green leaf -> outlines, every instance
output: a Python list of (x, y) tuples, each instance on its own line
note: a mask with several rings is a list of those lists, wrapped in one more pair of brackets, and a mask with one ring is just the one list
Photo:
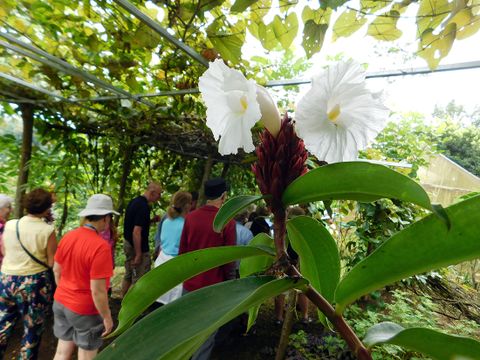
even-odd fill
[(435, 30), (450, 13), (453, 9), (454, 3), (448, 0), (431, 0), (427, 1), (421, 1), (418, 9), (417, 16), (417, 33), (419, 37), (425, 30), (430, 29)]
[(215, 50), (219, 52), (223, 59), (227, 60), (236, 65), (241, 59), (242, 52), (241, 51), (245, 38), (245, 21), (238, 21), (233, 27), (226, 23), (224, 18), (220, 18), (213, 22), (207, 29), (208, 38), (211, 42), (215, 49)]
[(318, 24), (313, 20), (309, 20), (304, 24), (303, 38), (302, 45), (305, 51), (308, 59), (309, 58), (321, 50), (324, 40), (325, 34), (329, 26), (325, 24)]
[(259, 0), (236, 0), (232, 7), (231, 8), (231, 12), (234, 13), (240, 13), (244, 11), (249, 7), (258, 1)]
[(264, 249), (250, 246), (224, 246), (199, 250), (180, 255), (151, 270), (146, 274), (134, 285), (130, 289), (123, 300), (121, 309), (119, 315), (119, 324), (116, 330), (109, 336), (115, 336), (121, 333), (132, 324), (139, 315), (144, 311), (160, 296), (172, 288), (186, 280), (198, 274), (210, 269), (233, 261), (240, 258), (263, 255), (263, 256), (271, 254)]
[(387, 1), (369, 0), (362, 0), (360, 1), (361, 9), (363, 12), (367, 12), (370, 14), (372, 14), (381, 9), (387, 6), (391, 2)]
[(242, 195), (233, 198), (227, 201), (219, 210), (215, 217), (213, 225), (214, 231), (220, 232), (227, 223), (238, 213), (247, 207), (251, 204), (256, 202), (264, 198), (262, 195)]
[[(274, 296), (293, 288), (306, 285), (308, 281), (287, 278), (277, 279), (270, 276), (263, 276), (229, 281), (200, 289), (190, 293), (171, 303), (160, 308), (140, 321), (113, 342), (98, 355), (97, 359), (134, 359), (138, 360), (163, 359), (173, 360), (188, 359), (210, 334), (227, 322), (251, 308)], [(152, 344), (155, 346), (145, 346), (145, 344)]]
[(392, 41), (397, 39), (402, 36), (402, 31), (397, 28), (397, 22), (399, 18), (399, 13), (395, 11), (391, 11), (381, 16), (377, 16), (373, 22), (369, 25), (368, 29), (367, 34), (373, 37), (378, 40), (385, 41)]
[(447, 56), (452, 46), (456, 36), (457, 26), (455, 23), (449, 23), (442, 32), (437, 35), (433, 34), (433, 29), (428, 29), (423, 32), (419, 44), (418, 55), (426, 60), (431, 70), (437, 67), (441, 59)]
[(322, 9), (323, 8), (313, 10), (313, 9), (308, 6), (303, 7), (302, 15), (302, 19), (304, 23), (308, 21), (308, 20), (312, 20), (317, 24), (324, 24), (328, 25), (329, 23), (332, 12), (332, 8)]
[(322, 294), (329, 302), (333, 302), (335, 290), (338, 284), (340, 276), (340, 259), (338, 249), (335, 241), (323, 224), (312, 218), (307, 216), (297, 216), (287, 222), (287, 230), (290, 243), (299, 256), (300, 264), (300, 270), (302, 274), (318, 292)]
[(374, 326), (367, 331), (364, 342), (368, 347), (384, 343), (397, 345), (411, 350), (420, 352), (435, 359), (440, 360), (462, 359), (466, 360), (470, 359), (473, 360), (479, 358), (480, 350), (480, 342), (469, 338), (445, 334), (434, 330), (423, 328), (412, 328), (406, 329), (392, 322), (384, 322)]
[(258, 36), (260, 41), (265, 49), (270, 51), (271, 50), (275, 49), (279, 43), (275, 34), (274, 29), (273, 22), (269, 24), (259, 23), (258, 26)]
[(353, 10), (346, 10), (339, 16), (335, 23), (333, 27), (333, 35), (332, 37), (333, 41), (341, 37), (347, 37), (351, 35), (360, 29), (365, 24), (367, 20), (365, 16)]
[(426, 217), (394, 235), (369, 256), (358, 264), (342, 279), (337, 288), (335, 298), (337, 305), (337, 312), (342, 312), (346, 306), (363, 295), (410, 276), (465, 261), (480, 257), (480, 247), (478, 241), (478, 215), (480, 211), (480, 196), (476, 196), (446, 208), (445, 210), (451, 222), (451, 229), (447, 228), (441, 219), (433, 214)]
[(431, 204), (427, 194), (421, 186), (410, 178), (384, 166), (365, 162), (345, 162), (326, 165), (313, 170), (298, 178), (288, 186), (283, 195), (282, 200), (285, 205), (291, 205), (323, 200), (355, 200), (363, 202), (371, 202), (383, 198), (391, 198), (413, 203), (432, 211)]
[(285, 23), (283, 23), (281, 18), (277, 14), (274, 18), (273, 23), (273, 28), (275, 35), (277, 39), (285, 50), (289, 49), (289, 48), (296, 36), (298, 31), (298, 19), (296, 13), (292, 11), (285, 19)]
[(250, 241), (249, 246), (253, 246), (261, 248), (265, 250), (265, 255), (252, 257), (242, 259), (240, 262), (239, 271), (241, 279), (242, 278), (264, 271), (270, 267), (273, 264), (275, 257), (274, 243), (272, 238), (265, 233), (258, 234)]

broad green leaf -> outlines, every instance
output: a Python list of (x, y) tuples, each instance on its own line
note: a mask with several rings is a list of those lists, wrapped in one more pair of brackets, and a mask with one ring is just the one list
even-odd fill
[(234, 4), (232, 5), (231, 10), (232, 13), (240, 13), (244, 11), (249, 7), (258, 1), (259, 0), (236, 0)]
[(334, 10), (342, 5), (348, 1), (349, 0), (322, 0), (320, 3), (320, 4), (322, 8), (330, 8)]
[(455, 23), (457, 28), (456, 35), (456, 40), (461, 40), (466, 38), (476, 33), (480, 28), (480, 16), (473, 16), (472, 9), (468, 8), (464, 8), (458, 12), (450, 19), (449, 23)]
[[(221, 326), (242, 313), (270, 298), (290, 289), (306, 286), (307, 281), (287, 278), (277, 279), (270, 276), (262, 276), (229, 281), (200, 289), (190, 293), (171, 303), (160, 308), (140, 321), (115, 340), (98, 355), (97, 359), (124, 359), (149, 360), (153, 359), (172, 360), (188, 359), (207, 337)], [(154, 344), (154, 346), (145, 346), (145, 344)]]
[[(270, 256), (258, 256), (241, 259), (239, 268), (240, 278), (244, 278), (267, 270), (273, 263), (275, 259), (275, 252), (273, 239), (265, 233), (258, 234), (250, 241), (249, 246), (257, 246), (263, 248), (270, 248), (271, 253)], [(248, 314), (248, 320), (246, 332), (248, 332), (255, 322), (261, 305), (257, 305), (249, 309)]]
[(283, 195), (282, 200), (285, 205), (291, 205), (323, 200), (355, 200), (365, 202), (371, 202), (383, 198), (392, 198), (413, 203), (432, 211), (432, 207), (428, 196), (421, 186), (411, 179), (382, 165), (373, 164), (365, 162), (345, 162), (331, 164), (317, 168), (298, 178), (288, 186)]
[(357, 31), (365, 24), (367, 20), (365, 16), (353, 10), (345, 10), (338, 18), (335, 23), (333, 27), (333, 31), (332, 40), (334, 41), (341, 37), (347, 37), (351, 35)]
[(282, 22), (282, 19), (277, 14), (274, 18), (273, 23), (273, 28), (275, 35), (277, 39), (285, 50), (289, 49), (289, 48), (296, 36), (298, 31), (298, 19), (296, 13), (292, 12), (285, 18), (285, 22)]
[(279, 43), (277, 39), (274, 31), (273, 22), (269, 24), (259, 23), (258, 26), (258, 37), (263, 47), (267, 50), (272, 50), (276, 48)]
[[(275, 257), (274, 243), (272, 238), (266, 234), (262, 233), (257, 235), (250, 241), (249, 246), (253, 246), (261, 248), (265, 250), (265, 255), (245, 258), (240, 261), (239, 271), (241, 279), (242, 278), (258, 273), (267, 269), (273, 264)], [(270, 248), (270, 254), (268, 252)]]
[(308, 20), (304, 25), (303, 37), (302, 46), (306, 52), (307, 58), (309, 58), (321, 50), (324, 40), (328, 25), (324, 24), (316, 24), (314, 20)]
[(214, 231), (220, 232), (227, 223), (238, 213), (247, 207), (251, 204), (256, 202), (264, 198), (262, 195), (241, 195), (228, 200), (219, 210), (215, 217), (213, 225)]
[(116, 329), (110, 336), (115, 336), (121, 333), (134, 322), (137, 317), (144, 311), (160, 296), (172, 288), (186, 280), (209, 269), (229, 263), (237, 259), (253, 256), (260, 256), (271, 255), (267, 250), (250, 246), (226, 246), (222, 247), (216, 247), (199, 250), (184, 254), (178, 256), (153, 269), (146, 274), (136, 283), (130, 289), (122, 301), (122, 306), (118, 317), (119, 321), (119, 325)]
[(323, 224), (312, 218), (307, 216), (299, 216), (292, 219), (287, 222), (287, 230), (290, 243), (299, 256), (300, 264), (300, 270), (302, 274), (318, 292), (322, 294), (329, 302), (333, 302), (335, 290), (338, 284), (340, 276), (340, 259), (338, 249), (335, 241)]
[(418, 55), (426, 60), (430, 68), (431, 69), (435, 69), (438, 65), (441, 59), (447, 56), (454, 42), (457, 28), (455, 23), (449, 23), (441, 33), (437, 35), (433, 34), (433, 29), (427, 29), (422, 33), (419, 45)]
[(391, 3), (388, 1), (368, 0), (361, 0), (360, 2), (361, 10), (364, 12), (368, 12), (369, 14), (373, 14), (377, 11), (385, 7)]
[(446, 334), (434, 330), (423, 328), (413, 328), (405, 329), (401, 326), (391, 322), (384, 322), (371, 327), (368, 331), (363, 342), (369, 347), (384, 343), (397, 345), (411, 350), (420, 352), (437, 360), (450, 360), (455, 359), (472, 360), (479, 359), (480, 351), (480, 342), (469, 338)]
[(208, 38), (211, 42), (216, 51), (217, 51), (221, 54), (222, 58), (236, 64), (241, 60), (241, 48), (243, 45), (245, 38), (245, 21), (238, 21), (233, 27), (226, 23), (223, 17), (213, 22), (207, 29)]
[(454, 3), (448, 0), (431, 0), (427, 1), (421, 1), (417, 14), (417, 33), (419, 37), (423, 34), (425, 30), (430, 29), (435, 30), (442, 22), (451, 12), (453, 8)]
[(369, 256), (354, 267), (340, 282), (336, 290), (335, 299), (337, 306), (337, 312), (341, 313), (345, 307), (363, 295), (410, 276), (480, 257), (480, 253), (478, 225), (478, 215), (480, 211), (480, 196), (475, 196), (445, 209), (451, 224), (450, 230), (446, 227), (441, 219), (433, 214), (426, 217), (394, 235)]
[(373, 22), (369, 25), (368, 29), (367, 34), (373, 37), (378, 40), (387, 41), (392, 41), (397, 39), (402, 36), (402, 31), (397, 28), (397, 22), (399, 18), (399, 12), (391, 11), (386, 14), (382, 14), (387, 16), (377, 16)]
[(331, 8), (323, 9), (322, 8), (314, 10), (308, 6), (303, 7), (302, 15), (302, 19), (305, 24), (308, 20), (312, 20), (317, 24), (323, 24), (328, 25), (330, 21), (330, 18), (332, 13), (332, 9)]

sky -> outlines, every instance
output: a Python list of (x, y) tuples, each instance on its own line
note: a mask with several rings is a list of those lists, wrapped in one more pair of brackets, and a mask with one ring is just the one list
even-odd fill
[[(369, 79), (368, 84), (376, 91), (383, 91), (385, 103), (392, 111), (400, 113), (417, 112), (424, 114), (428, 120), (436, 105), (444, 107), (453, 99), (457, 105), (462, 105), (469, 112), (479, 105), (478, 87), (480, 83), (480, 69), (447, 72), (378, 79)], [(311, 58), (313, 65), (310, 73), (305, 74), (300, 78), (310, 78), (315, 71), (329, 62), (328, 58), (342, 53), (345, 58), (351, 58), (361, 63), (368, 64), (368, 71), (393, 70), (409, 68), (427, 67), (426, 61), (413, 55), (417, 51), (415, 17), (416, 9), (411, 6), (409, 12), (405, 13), (405, 19), (398, 21), (398, 28), (403, 31), (403, 36), (395, 42), (382, 42), (366, 35), (367, 27), (364, 27), (348, 38), (341, 38), (334, 42), (330, 41), (332, 37), (331, 28), (327, 33), (321, 52)], [(455, 41), (449, 55), (439, 63), (442, 65), (480, 60), (480, 31), (470, 38)], [(257, 55), (265, 51), (259, 42), (250, 35), (247, 39), (248, 45), (242, 49), (248, 54)], [(300, 44), (302, 39), (298, 38), (293, 45), (300, 54), (304, 54)], [(387, 53), (391, 46), (401, 50), (396, 53)], [(299, 0), (300, 8), (306, 4), (312, 7), (312, 3)], [(274, 16), (272, 12), (265, 18), (265, 22), (270, 22)], [(335, 20), (335, 15), (332, 16), (331, 25)], [(355, 7), (355, 1), (349, 4)], [(342, 12), (338, 11), (336, 17)], [(274, 53), (267, 56), (275, 56)]]

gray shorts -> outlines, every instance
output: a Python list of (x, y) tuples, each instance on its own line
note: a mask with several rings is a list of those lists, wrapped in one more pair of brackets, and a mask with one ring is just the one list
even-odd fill
[(83, 315), (73, 312), (57, 301), (54, 301), (53, 307), (54, 319), (54, 327), (53, 325), (54, 334), (57, 338), (66, 341), (72, 341), (80, 348), (84, 350), (96, 350), (100, 348), (103, 342), (101, 335), (104, 331), (103, 318), (99, 315)]

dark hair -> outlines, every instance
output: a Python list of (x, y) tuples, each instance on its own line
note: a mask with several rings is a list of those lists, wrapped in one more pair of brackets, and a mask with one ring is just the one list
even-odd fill
[(253, 220), (250, 229), (253, 235), (255, 236), (260, 233), (264, 233), (269, 234), (270, 232), (270, 228), (268, 224), (264, 218), (262, 217), (258, 217)]
[(41, 214), (47, 210), (52, 206), (53, 201), (51, 193), (41, 188), (36, 188), (30, 192), (25, 195), (22, 203), (28, 214), (37, 215)]
[(192, 197), (192, 201), (194, 201), (198, 200), (199, 196), (199, 195), (198, 191), (190, 191), (190, 193)]
[(104, 215), (89, 215), (84, 218), (90, 222), (95, 222), (103, 219), (112, 214), (108, 214)]

